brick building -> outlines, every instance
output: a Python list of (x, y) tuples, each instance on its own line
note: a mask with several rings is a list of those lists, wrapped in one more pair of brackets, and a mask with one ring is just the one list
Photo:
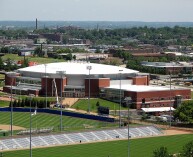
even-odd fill
[(142, 74), (137, 71), (120, 67), (107, 65), (98, 64), (83, 62), (63, 62), (61, 63), (52, 63), (44, 65), (45, 64), (19, 69), (17, 72), (7, 73), (5, 77), (5, 85), (3, 89), (6, 92), (10, 92), (12, 87), (12, 92), (27, 94), (43, 95), (52, 96), (60, 96), (61, 93), (65, 97), (88, 97), (89, 95), (92, 97), (102, 97), (102, 98), (117, 102), (120, 102), (120, 97), (122, 101), (125, 97), (131, 97), (133, 103), (133, 108), (139, 109), (143, 107), (149, 108), (150, 107), (166, 107), (171, 105), (175, 107), (183, 100), (190, 99), (191, 95), (190, 89), (171, 89), (164, 87), (157, 87), (149, 86), (149, 74)]

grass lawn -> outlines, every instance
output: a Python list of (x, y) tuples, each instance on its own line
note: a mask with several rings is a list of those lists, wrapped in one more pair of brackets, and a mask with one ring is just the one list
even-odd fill
[[(31, 57), (25, 57), (30, 61), (38, 62), (40, 64), (49, 63), (58, 62), (62, 62), (65, 60), (61, 59), (48, 58), (40, 57), (35, 57), (31, 56), (33, 57), (29, 56)], [(25, 58), (23, 56), (19, 56), (16, 54), (7, 54), (1, 58), (4, 60), (5, 60), (9, 58), (12, 60), (19, 61), (17, 60), (22, 60)]]
[(1, 74), (0, 75), (0, 80), (4, 80), (5, 79), (5, 75)]
[[(5, 107), (9, 106), (10, 102), (8, 101), (6, 101), (0, 100), (0, 107)], [(1, 122), (1, 121), (0, 120), (0, 122)]]
[[(49, 148), (33, 149), (33, 157), (126, 157), (128, 152), (128, 141), (114, 141), (110, 142), (104, 142), (100, 143), (84, 144), (54, 147)], [(134, 139), (130, 140), (129, 146), (130, 150), (130, 156), (133, 157), (151, 157), (153, 153), (152, 153), (154, 150), (163, 146), (167, 147), (169, 152), (173, 154), (181, 151), (183, 146), (187, 143), (193, 139), (193, 134), (189, 134), (191, 135), (177, 135), (173, 136), (157, 137), (148, 138)], [(19, 151), (5, 152), (2, 154), (6, 157), (24, 157), (29, 156), (29, 150), (21, 150)]]
[(0, 74), (0, 87), (4, 86), (4, 82), (3, 82), (5, 78), (5, 75)]
[[(90, 99), (90, 108), (91, 112), (97, 112), (97, 107), (96, 105), (98, 101), (100, 103), (100, 107), (101, 106), (109, 107), (110, 110), (119, 110), (119, 105), (120, 104), (116, 103), (102, 99), (98, 99), (99, 98), (95, 99)], [(87, 111), (88, 107), (88, 100), (86, 99), (80, 99), (71, 107), (73, 108)], [(122, 106), (122, 109), (126, 109), (128, 108), (123, 108)]]
[[(67, 116), (63, 116), (63, 122), (64, 130), (70, 131), (74, 130), (78, 130), (85, 129), (85, 125), (94, 127), (90, 129), (96, 128), (105, 127), (111, 127), (117, 125), (114, 123), (110, 123), (93, 120), (86, 119), (80, 118), (76, 118)], [(58, 131), (60, 124), (60, 115), (49, 114), (43, 113), (37, 113), (37, 115), (36, 116), (32, 116), (32, 128), (52, 127), (54, 127), (54, 131)], [(13, 125), (20, 126), (25, 128), (29, 128), (30, 126), (30, 114), (28, 113), (18, 112), (14, 112), (13, 115)], [(10, 112), (0, 112), (0, 124), (10, 124)]]

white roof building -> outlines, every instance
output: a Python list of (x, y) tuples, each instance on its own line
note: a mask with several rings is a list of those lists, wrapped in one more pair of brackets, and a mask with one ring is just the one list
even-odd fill
[(18, 72), (21, 73), (26, 76), (32, 77), (38, 77), (38, 75), (41, 76), (41, 74), (45, 75), (45, 70), (48, 75), (50, 74), (53, 75), (57, 75), (57, 72), (60, 71), (65, 71), (65, 74), (68, 75), (87, 75), (89, 74), (89, 70), (86, 68), (89, 66), (91, 66), (90, 74), (93, 75), (116, 75), (120, 73), (120, 70), (122, 74), (134, 74), (138, 73), (138, 71), (125, 68), (116, 66), (109, 65), (99, 64), (84, 62), (78, 61), (80, 62), (61, 62), (55, 63), (43, 64), (35, 66), (18, 69)]

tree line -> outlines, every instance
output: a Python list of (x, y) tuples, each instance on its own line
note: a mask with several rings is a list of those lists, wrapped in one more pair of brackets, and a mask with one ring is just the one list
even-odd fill
[[(67, 30), (57, 29), (55, 30), (46, 28), (42, 29), (34, 30), (33, 34), (34, 32), (35, 34), (48, 33), (59, 33), (63, 34), (63, 44), (67, 43), (69, 38), (89, 39), (92, 43), (97, 44), (102, 44), (121, 45), (126, 44), (130, 41), (126, 39), (129, 38), (136, 39), (145, 44), (152, 44), (157, 45), (162, 47), (173, 44), (171, 45), (176, 45), (191, 46), (193, 42), (193, 28), (191, 27), (182, 27), (177, 26), (173, 27), (164, 27), (158, 28), (150, 27), (140, 27), (112, 29), (71, 29)], [(27, 38), (28, 33), (28, 29), (22, 29), (20, 30), (0, 30), (0, 36), (4, 36), (8, 39), (14, 39)]]
[(47, 107), (46, 104), (46, 100), (38, 100), (34, 98), (33, 99), (29, 98), (24, 98), (26, 99), (20, 99), (12, 101), (14, 102), (10, 102), (9, 107), (11, 107), (11, 103), (12, 103), (12, 106), (15, 107), (30, 107), (30, 103), (31, 103), (31, 107), (34, 108), (50, 108), (51, 101), (47, 101)]

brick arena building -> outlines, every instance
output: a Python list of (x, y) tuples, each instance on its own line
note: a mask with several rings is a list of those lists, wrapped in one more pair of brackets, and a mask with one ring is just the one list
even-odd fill
[(116, 66), (98, 64), (83, 62), (62, 62), (60, 63), (54, 63), (38, 65), (30, 67), (20, 69), (15, 72), (6, 73), (5, 77), (5, 81), (4, 92), (11, 92), (11, 87), (13, 93), (22, 94), (31, 94), (49, 96), (60, 96), (61, 94), (65, 97), (79, 97), (79, 98), (91, 96), (92, 97), (100, 97), (114, 101), (119, 102), (121, 97), (122, 101), (126, 97), (131, 97), (134, 106), (132, 107), (139, 109), (143, 107), (147, 108), (152, 107), (168, 107), (172, 103), (173, 106), (177, 106), (182, 100), (191, 99), (191, 93), (190, 89), (171, 89), (164, 87), (157, 87), (149, 86), (149, 74), (142, 74), (137, 71), (129, 69)]

